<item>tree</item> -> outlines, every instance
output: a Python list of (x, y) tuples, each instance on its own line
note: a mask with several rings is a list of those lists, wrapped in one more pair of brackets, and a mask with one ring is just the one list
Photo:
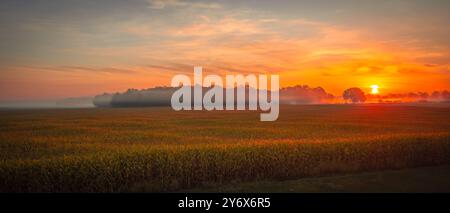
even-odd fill
[(355, 88), (350, 88), (345, 90), (343, 94), (344, 101), (345, 100), (351, 100), (352, 103), (362, 103), (366, 101), (366, 97), (363, 91), (359, 88), (353, 87)]

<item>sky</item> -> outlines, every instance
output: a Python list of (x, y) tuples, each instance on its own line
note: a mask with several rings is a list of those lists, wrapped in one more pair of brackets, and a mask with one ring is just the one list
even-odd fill
[(91, 96), (107, 92), (117, 92), (132, 88), (140, 89), (158, 86), (169, 86), (172, 77), (177, 74), (192, 75), (194, 66), (202, 66), (205, 74), (279, 74), (281, 87), (306, 84), (314, 87), (321, 86), (328, 92), (339, 96), (348, 87), (359, 87), (369, 93), (372, 85), (378, 85), (380, 94), (443, 90), (450, 89), (450, 0), (348, 0), (336, 1), (328, 0), (270, 1), (266, 0), (240, 1), (124, 0), (2, 0), (0, 4), (0, 101), (21, 100), (38, 100), (59, 98)]

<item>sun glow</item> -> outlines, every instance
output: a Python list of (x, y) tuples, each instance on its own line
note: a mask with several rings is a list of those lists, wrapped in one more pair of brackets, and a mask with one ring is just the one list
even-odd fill
[(371, 93), (374, 94), (378, 94), (379, 92), (378, 88), (380, 87), (377, 85), (371, 85), (371, 90), (372, 88)]

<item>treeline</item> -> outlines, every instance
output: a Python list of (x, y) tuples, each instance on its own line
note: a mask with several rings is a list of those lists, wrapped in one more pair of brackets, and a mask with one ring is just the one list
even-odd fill
[[(152, 88), (139, 90), (135, 89), (129, 89), (122, 93), (105, 93), (94, 97), (93, 104), (98, 107), (139, 107), (162, 106), (170, 106), (172, 94), (180, 88), (172, 87), (156, 87)], [(309, 104), (332, 103), (342, 103), (346, 97), (338, 97), (325, 91), (322, 87), (311, 87), (307, 85), (297, 85), (280, 89), (280, 104)], [(363, 97), (359, 97), (363, 103), (367, 100), (371, 102), (389, 103), (390, 102), (450, 102), (450, 92), (446, 90), (443, 91), (435, 91), (431, 93), (423, 92), (415, 92), (394, 94), (394, 93), (383, 95), (365, 94), (361, 91)], [(246, 104), (248, 104), (249, 90), (254, 88), (245, 87)], [(212, 87), (203, 87), (202, 90), (203, 95)], [(226, 89), (223, 89), (223, 101), (225, 104), (226, 93)], [(235, 97), (237, 97), (237, 88), (234, 87)], [(355, 89), (361, 90), (358, 88), (350, 88)], [(191, 87), (193, 95), (193, 87)], [(194, 103), (192, 99), (190, 103)]]
[(427, 101), (434, 102), (449, 102), (450, 100), (450, 92), (446, 90), (442, 90), (444, 91), (435, 91), (431, 93), (424, 92), (420, 92), (398, 93), (390, 93), (386, 95), (378, 95), (368, 94), (366, 95), (368, 99), (377, 100), (381, 102), (385, 101), (384, 102), (393, 100), (407, 102), (429, 102)]
[[(122, 93), (104, 93), (104, 94), (95, 96), (93, 100), (93, 104), (98, 107), (137, 107), (160, 106), (170, 106), (172, 94), (180, 88), (172, 87), (157, 87), (142, 90), (130, 89)], [(283, 104), (309, 104), (330, 102), (335, 98), (332, 94), (328, 93), (321, 87), (313, 88), (306, 85), (300, 85), (298, 86), (283, 88), (280, 91), (280, 102)], [(203, 86), (202, 90), (204, 94), (212, 88)], [(248, 104), (248, 93), (250, 88), (246, 87), (246, 101)], [(224, 89), (224, 100), (226, 97), (226, 89)], [(235, 88), (235, 97), (237, 97), (237, 88)]]

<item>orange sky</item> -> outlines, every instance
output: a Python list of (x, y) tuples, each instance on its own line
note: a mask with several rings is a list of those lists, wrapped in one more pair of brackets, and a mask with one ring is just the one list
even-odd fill
[[(365, 1), (361, 3), (349, 0), (347, 4), (336, 5), (326, 1), (315, 3), (308, 1), (286, 1), (284, 5), (263, 1), (256, 5), (227, 1), (208, 2), (200, 1), (141, 1), (135, 0), (125, 5), (119, 1), (109, 1), (94, 11), (95, 5), (54, 3), (56, 13), (45, 13), (46, 8), (30, 5), (5, 4), (10, 13), (2, 14), (3, 25), (0, 39), (4, 42), (1, 54), (0, 87), (0, 100), (29, 100), (87, 96), (108, 92), (124, 91), (128, 88), (144, 88), (168, 85), (175, 74), (192, 74), (194, 66), (203, 66), (205, 74), (246, 73), (268, 73), (279, 74), (281, 86), (305, 84), (315, 87), (320, 86), (332, 94), (339, 95), (348, 87), (359, 87), (368, 93), (372, 84), (379, 85), (380, 94), (441, 90), (450, 89), (450, 31), (448, 27), (449, 15), (442, 7), (448, 6), (448, 2), (438, 1), (427, 3), (416, 1)], [(64, 17), (68, 12), (72, 16)]]

